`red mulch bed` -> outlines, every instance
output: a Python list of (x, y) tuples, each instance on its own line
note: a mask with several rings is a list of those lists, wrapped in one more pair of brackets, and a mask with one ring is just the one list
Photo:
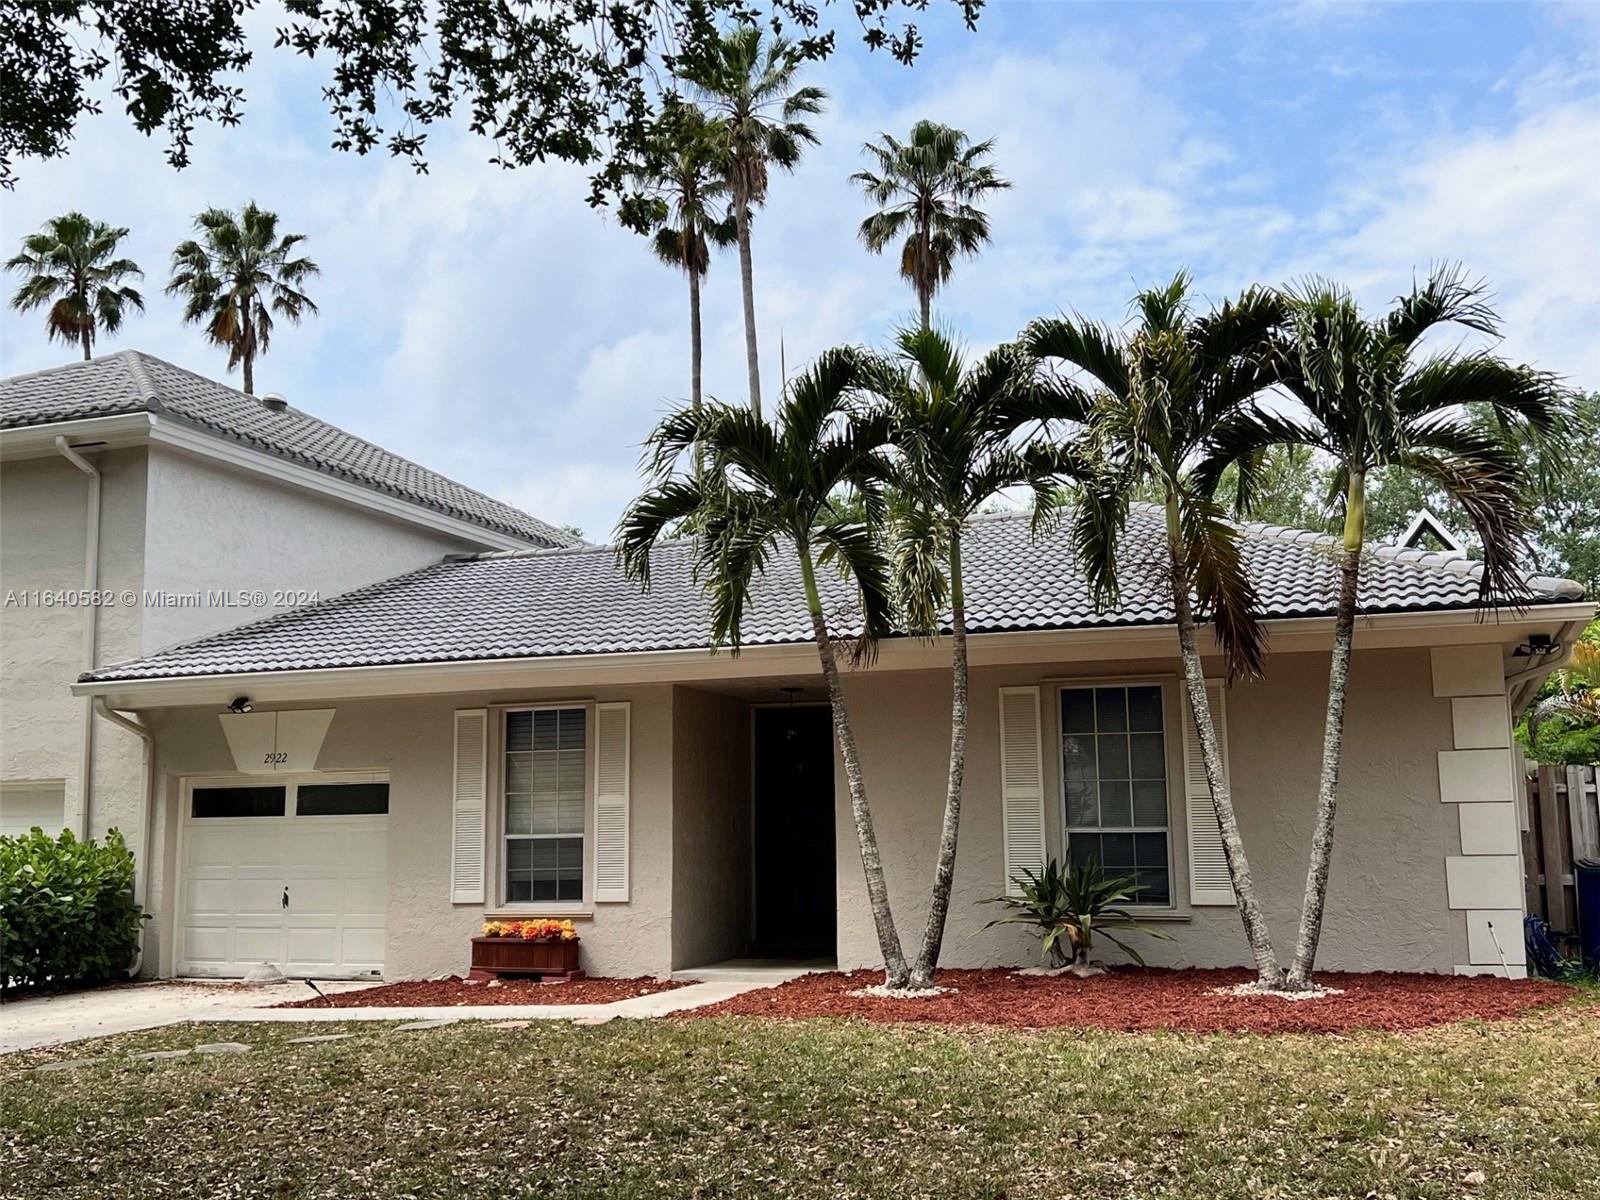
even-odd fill
[(367, 989), (330, 994), (324, 999), (315, 998), (276, 1005), (281, 1008), (412, 1007), (603, 1004), (687, 986), (683, 981), (660, 980), (647, 977), (624, 979), (598, 977), (547, 983), (526, 979), (507, 979), (496, 985), (488, 983), (468, 983), (457, 976), (441, 980), (406, 981)]
[(1363, 1029), (1397, 1031), (1418, 1029), (1466, 1019), (1500, 1020), (1563, 1001), (1573, 994), (1570, 987), (1550, 982), (1398, 973), (1319, 973), (1318, 980), (1326, 986), (1344, 989), (1345, 995), (1294, 1001), (1269, 996), (1243, 997), (1210, 994), (1213, 989), (1250, 981), (1254, 973), (1244, 970), (1126, 968), (1084, 981), (1068, 977), (1021, 976), (1004, 969), (939, 971), (936, 982), (958, 991), (928, 999), (900, 1000), (850, 996), (850, 992), (882, 981), (881, 971), (811, 974), (774, 988), (754, 991), (680, 1015), (685, 1018), (733, 1015), (785, 1018), (842, 1017), (881, 1022), (996, 1025), (1018, 1028), (1083, 1027), (1132, 1032), (1166, 1029), (1192, 1032), (1339, 1033)]

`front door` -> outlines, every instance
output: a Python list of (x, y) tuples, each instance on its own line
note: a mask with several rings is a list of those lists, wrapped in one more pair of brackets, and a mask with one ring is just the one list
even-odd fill
[(753, 838), (754, 842), (754, 924), (752, 952), (761, 957), (832, 958), (836, 944), (834, 760), (831, 712), (825, 704), (754, 708)]

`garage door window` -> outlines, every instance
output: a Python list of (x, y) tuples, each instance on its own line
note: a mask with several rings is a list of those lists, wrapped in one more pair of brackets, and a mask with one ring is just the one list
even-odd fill
[(364, 783), (303, 784), (298, 787), (296, 811), (299, 816), (346, 816), (387, 814), (389, 810), (389, 784), (385, 782), (362, 782)]
[(586, 710), (580, 707), (506, 712), (504, 778), (505, 900), (511, 903), (582, 901), (585, 820), (587, 804)]
[(222, 786), (218, 787), (195, 787), (192, 792), (192, 816), (196, 818), (226, 818), (281, 817), (285, 815), (287, 789), (282, 786)]

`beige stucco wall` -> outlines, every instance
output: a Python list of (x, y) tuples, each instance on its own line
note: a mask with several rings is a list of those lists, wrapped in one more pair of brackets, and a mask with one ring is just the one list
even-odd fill
[(195, 607), (148, 606), (143, 613), (143, 652), (148, 652), (265, 616), (294, 602), (274, 605), (275, 592), (308, 590), (325, 599), (358, 586), (419, 568), (445, 555), (482, 548), (350, 504), (158, 445), (150, 450), (145, 588), (154, 593), (264, 593), (266, 604), (231, 607), (207, 602)]
[[(591, 915), (579, 917), (586, 970), (603, 975), (663, 975), (671, 970), (671, 814), (673, 689), (668, 685), (555, 693), (535, 691), (425, 699), (340, 702), (316, 766), (321, 770), (384, 770), (390, 774), (389, 901), (385, 968), (389, 978), (419, 978), (447, 972), (466, 973), (468, 940), (497, 905), (455, 905), (449, 901), (454, 710), (498, 704), (624, 700), (632, 702), (631, 902), (590, 905)], [(157, 842), (160, 854), (150, 905), (157, 915), (145, 956), (162, 975), (173, 972), (181, 778), (186, 775), (231, 774), (235, 768), (214, 710), (176, 709), (150, 713), (158, 740), (163, 799)], [(498, 881), (495, 819), (490, 821), (491, 892)]]
[[(390, 889), (386, 975), (400, 979), (463, 970), (467, 939), (493, 905), (454, 905), (448, 900), (453, 710), (519, 702), (632, 701), (631, 902), (596, 906), (581, 918), (586, 969), (600, 974), (651, 975), (741, 952), (748, 911), (748, 701), (701, 687), (661, 685), (560, 692), (516, 691), (435, 698), (341, 701), (317, 766), (324, 770), (387, 770), (391, 778)], [(1447, 908), (1443, 860), (1460, 849), (1454, 807), (1440, 803), (1435, 752), (1452, 744), (1450, 701), (1432, 696), (1427, 649), (1358, 651), (1354, 665), (1337, 846), (1321, 962), (1329, 968), (1450, 971), (1465, 952), (1465, 919)], [(1266, 680), (1233, 688), (1227, 699), (1229, 757), (1237, 807), (1263, 902), (1282, 955), (1292, 948), (1313, 809), (1326, 668), (1323, 655), (1277, 653)], [(848, 685), (891, 891), (906, 945), (919, 938), (939, 827), (948, 727), (948, 674), (869, 672), (850, 677)], [(1055, 853), (1061, 852), (1062, 827), (1051, 679), (1171, 677), (1169, 660), (984, 667), (974, 672), (968, 781), (959, 860), (943, 961), (952, 966), (1034, 961), (1036, 945), (1019, 929), (982, 930), (995, 911), (977, 902), (1002, 890), (998, 744), (998, 688), (1041, 684), (1046, 731), (1047, 834)], [(164, 790), (150, 963), (171, 972), (180, 776), (233, 769), (214, 710), (154, 711)], [(1178, 692), (1166, 695), (1176, 913), (1162, 925), (1176, 940), (1144, 943), (1152, 963), (1224, 965), (1244, 962), (1247, 952), (1233, 908), (1188, 908)], [(878, 960), (842, 778), (839, 782), (839, 958), (843, 967), (875, 965)], [(498, 883), (497, 846), (492, 827), (490, 878)]]
[(744, 954), (749, 947), (751, 894), (750, 707), (743, 700), (695, 688), (677, 687), (673, 699), (673, 801), (672, 958), (674, 967), (702, 966)]
[[(80, 748), (86, 704), (69, 693), (69, 686), (83, 669), (84, 608), (71, 606), (40, 607), (35, 592), (79, 592), (83, 588), (89, 478), (61, 457), (9, 461), (0, 467), (0, 596), (9, 601), (0, 606), (0, 780), (65, 780), (65, 821), (75, 828), (80, 818)], [(143, 585), (143, 540), (147, 487), (146, 455), (142, 448), (85, 454), (102, 473), (100, 590), (118, 598), (98, 609), (98, 662), (104, 664), (139, 654), (140, 608), (122, 601), (121, 592), (138, 593)], [(139, 740), (99, 722), (95, 731), (94, 833), (116, 825), (132, 836), (138, 805)]]
[[(1451, 746), (1450, 702), (1432, 696), (1427, 649), (1358, 651), (1352, 668), (1336, 847), (1319, 962), (1327, 968), (1451, 971), (1465, 947), (1465, 921), (1446, 906), (1444, 859), (1460, 843), (1453, 812), (1439, 798), (1435, 751)], [(1234, 687), (1227, 695), (1228, 745), (1234, 800), (1258, 889), (1281, 957), (1292, 952), (1305, 876), (1321, 742), (1327, 663), (1324, 655), (1279, 653), (1269, 658), (1267, 679)], [(920, 939), (941, 819), (950, 691), (947, 673), (930, 672), (915, 682), (867, 672), (847, 683), (901, 940), (910, 948)], [(1055, 855), (1064, 853), (1055, 696), (1045, 679), (1170, 676), (1175, 668), (1170, 660), (982, 669), (973, 672), (971, 728), (959, 858), (942, 962), (952, 966), (1034, 961), (1037, 946), (1017, 928), (982, 929), (999, 910), (978, 902), (1003, 891), (998, 745), (998, 688), (1042, 684), (1048, 846)], [(1161, 923), (1173, 942), (1140, 941), (1151, 963), (1216, 966), (1248, 962), (1247, 949), (1233, 908), (1189, 908), (1181, 791), (1173, 785), (1170, 800), (1176, 917)], [(839, 778), (839, 958), (842, 967), (877, 965), (878, 955), (843, 778)], [(1168, 777), (1176, 785), (1182, 778), (1178, 689), (1167, 687)]]

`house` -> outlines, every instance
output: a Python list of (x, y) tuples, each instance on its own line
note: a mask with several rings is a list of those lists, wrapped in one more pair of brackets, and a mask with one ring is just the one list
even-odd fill
[[(579, 921), (586, 969), (608, 975), (662, 975), (749, 954), (876, 966), (878, 952), (797, 571), (777, 561), (756, 590), (739, 655), (709, 650), (706, 604), (683, 541), (658, 548), (648, 593), (623, 578), (610, 548), (577, 546), (462, 553), (347, 593), (86, 673), (73, 692), (129, 714), (152, 741), (148, 972), (233, 976), (266, 959), (294, 974), (414, 977), (464, 970), (468, 939), (487, 916), (554, 915)], [(1147, 946), (1153, 962), (1219, 966), (1248, 960), (1211, 808), (1178, 690), (1177, 643), (1159, 575), (1163, 530), (1159, 512), (1136, 508), (1122, 549), (1120, 605), (1096, 612), (1063, 533), (1032, 538), (1023, 514), (976, 519), (965, 544), (972, 669), (967, 783), (945, 965), (1023, 963), (1038, 951), (1016, 928), (983, 929), (993, 910), (982, 907), (1020, 869), (1059, 855), (1137, 872), (1145, 888), (1142, 915), (1174, 936)], [(1594, 610), (1572, 583), (1536, 577), (1524, 609), (1481, 611), (1476, 565), (1452, 556), (1384, 547), (1367, 564), (1348, 711), (1338, 838), (1321, 962), (1328, 968), (1522, 973), (1523, 884), (1509, 714), (1551, 661), (1524, 648), (1572, 639)], [(1272, 648), (1265, 680), (1212, 689), (1233, 793), (1266, 913), (1281, 944), (1293, 942), (1314, 808), (1336, 577), (1333, 543), (1309, 533), (1251, 524), (1242, 541), (1263, 601)], [(895, 909), (905, 938), (919, 931), (938, 840), (948, 752), (948, 647), (897, 637), (845, 682)], [(825, 598), (848, 633), (847, 596), (837, 587)]]
[(0, 381), (0, 833), (17, 833), (36, 825), (99, 835), (115, 825), (139, 846), (141, 741), (92, 714), (85, 699), (71, 696), (70, 683), (87, 668), (136, 658), (313, 598), (337, 594), (456, 553), (572, 545), (578, 539), (268, 396), (257, 399), (134, 350)]

